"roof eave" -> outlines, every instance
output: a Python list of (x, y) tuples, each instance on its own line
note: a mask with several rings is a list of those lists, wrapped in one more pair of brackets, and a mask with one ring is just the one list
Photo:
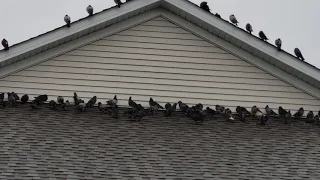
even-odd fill
[(26, 41), (18, 44), (11, 47), (9, 51), (0, 51), (0, 68), (29, 57), (52, 48), (65, 43), (79, 38), (83, 36), (107, 27), (136, 15), (140, 14), (144, 12), (155, 8), (159, 6), (161, 0), (145, 0), (141, 1), (133, 1), (129, 3), (125, 3), (120, 9), (116, 7), (111, 8), (107, 11), (103, 11), (94, 15), (93, 17), (88, 17), (72, 23), (70, 28), (63, 26), (54, 30)]

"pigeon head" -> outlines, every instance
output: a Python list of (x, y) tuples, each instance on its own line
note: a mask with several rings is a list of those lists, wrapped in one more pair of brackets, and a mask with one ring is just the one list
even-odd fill
[(151, 99), (148, 101), (153, 102), (153, 98), (149, 98)]
[(115, 95), (114, 98), (115, 99), (117, 100), (117, 95)]
[(69, 103), (69, 100), (67, 100), (64, 102)]
[(98, 102), (98, 106), (99, 106), (103, 103), (100, 102)]
[(269, 108), (269, 106), (267, 104), (265, 108)]

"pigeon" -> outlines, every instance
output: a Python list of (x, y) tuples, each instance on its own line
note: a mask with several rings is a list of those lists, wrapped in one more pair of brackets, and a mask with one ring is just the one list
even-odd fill
[(204, 1), (200, 3), (200, 8), (208, 12), (210, 12), (210, 9), (206, 1)]
[(248, 23), (246, 25), (246, 29), (251, 35), (253, 31), (251, 24), (249, 23)]
[(65, 15), (64, 20), (66, 24), (67, 27), (70, 27), (71, 25), (71, 18), (67, 15)]
[(88, 11), (89, 16), (93, 16), (93, 8), (90, 4), (86, 9), (87, 13)]
[(4, 102), (4, 93), (1, 93), (0, 96), (0, 106), (1, 104), (4, 108), (6, 106)]
[(265, 110), (267, 114), (267, 115), (272, 116), (276, 116), (277, 114), (267, 105), (266, 104)]
[(199, 104), (195, 105), (195, 107), (194, 107), (196, 111), (202, 111), (203, 109), (203, 105), (201, 103), (197, 103)]
[(261, 117), (263, 114), (257, 106), (253, 106), (251, 110), (252, 115), (256, 116), (257, 117)]
[(57, 109), (56, 108), (57, 103), (53, 100), (52, 99), (49, 103), (49, 108), (53, 109)]
[(57, 102), (60, 104), (63, 104), (64, 102), (64, 98), (62, 96), (58, 96), (57, 98)]
[(5, 39), (2, 40), (2, 45), (4, 48), (4, 50), (7, 50), (5, 51), (9, 50), (9, 45), (7, 40)]
[(97, 98), (98, 97), (94, 96), (87, 102), (86, 107), (89, 108), (94, 108), (92, 107), (96, 104)]
[(143, 108), (144, 109), (139, 110), (135, 115), (134, 118), (138, 119), (136, 120), (138, 121), (142, 121), (140, 120), (148, 114), (148, 110), (147, 110)]
[(21, 102), (24, 104), (28, 102), (29, 98), (30, 97), (26, 94), (21, 97)]
[(103, 104), (100, 102), (98, 102), (98, 109), (103, 112), (107, 109), (107, 105)]
[(244, 111), (241, 111), (237, 114), (239, 114), (240, 120), (240, 121), (245, 122), (246, 122), (246, 114), (248, 114)]
[(173, 106), (169, 103), (166, 103), (165, 106), (166, 111), (167, 110)]
[(48, 97), (45, 93), (44, 95), (40, 95), (37, 97), (35, 97), (35, 101), (39, 103), (43, 103), (47, 101), (48, 99)]
[(130, 95), (128, 102), (129, 106), (133, 108), (137, 108), (138, 107), (137, 103), (132, 100), (132, 99)]
[(302, 107), (300, 108), (299, 109), (294, 115), (295, 118), (297, 119), (301, 118), (304, 114), (304, 109)]
[(175, 115), (175, 114), (177, 103), (174, 103), (171, 107), (164, 112), (164, 116), (167, 117), (174, 115)]
[(306, 123), (312, 123), (314, 119), (314, 115), (313, 111), (309, 111), (309, 113), (307, 115)]
[(279, 38), (275, 40), (275, 44), (279, 52), (280, 50), (281, 52), (282, 42), (280, 38)]
[(236, 25), (237, 26), (238, 26), (238, 22), (239, 23), (236, 18), (235, 15), (233, 15), (233, 14), (229, 16), (230, 22)]
[(217, 112), (213, 109), (209, 107), (207, 107), (206, 110), (208, 114), (215, 115), (216, 113)]
[(107, 105), (108, 105), (112, 107), (113, 107), (117, 106), (118, 102), (117, 95), (115, 95), (114, 98), (108, 101), (107, 100)]
[(29, 106), (30, 107), (33, 109), (37, 109), (39, 105), (39, 102), (35, 100), (31, 101), (31, 102)]
[(318, 126), (320, 122), (320, 117), (319, 119), (320, 115), (316, 115), (314, 118), (314, 122), (315, 121)]
[(201, 113), (193, 111), (188, 111), (187, 113), (188, 117), (190, 117), (193, 121), (194, 119), (195, 123), (202, 123), (204, 120), (204, 115)]
[(20, 100), (19, 96), (14, 92), (11, 93), (14, 98), (16, 101)]
[(219, 114), (223, 114), (225, 111), (225, 107), (224, 106), (216, 105), (215, 108), (217, 113)]
[(297, 47), (296, 49), (295, 47), (294, 52), (298, 59), (302, 60), (303, 62), (305, 60), (301, 52)]
[(13, 93), (8, 93), (10, 92), (7, 93), (8, 97), (8, 102), (11, 104), (15, 104), (16, 102), (16, 101), (14, 97)]
[(164, 109), (161, 105), (154, 101), (153, 98), (150, 98), (149, 103), (150, 109), (153, 115), (157, 113), (156, 112), (159, 110), (157, 109)]
[(260, 116), (259, 120), (260, 120), (259, 124), (262, 125), (268, 125), (269, 121), (270, 118), (268, 114), (266, 115), (264, 115)]
[[(288, 124), (291, 119), (292, 115), (291, 116), (291, 111), (289, 110), (285, 115), (285, 124)], [(279, 114), (280, 114), (280, 113), (279, 112)]]
[(77, 106), (81, 103), (83, 103), (85, 102), (78, 97), (77, 93), (74, 92), (74, 96), (73, 97), (75, 106)]
[(215, 15), (216, 17), (221, 18), (220, 14), (216, 13)]
[(228, 119), (230, 121), (234, 121), (234, 118), (232, 116), (232, 111), (228, 108), (226, 109), (225, 110), (225, 115)]
[(265, 41), (269, 40), (266, 35), (265, 35), (263, 31), (260, 31), (259, 34), (260, 39), (264, 41)]
[(285, 117), (288, 112), (285, 110), (280, 106), (279, 107), (278, 112), (281, 117)]
[(80, 103), (75, 107), (78, 107), (76, 108), (82, 112), (84, 112), (84, 111), (87, 106), (87, 104), (85, 103)]
[(182, 112), (186, 113), (189, 107), (188, 105), (180, 101), (178, 102), (179, 108)]
[(246, 108), (239, 106), (236, 107), (236, 111), (239, 115), (241, 113), (239, 112), (244, 112), (246, 116), (247, 115), (251, 115), (251, 114)]
[(115, 0), (114, 1), (117, 5), (119, 9), (122, 3), (121, 0)]
[(69, 100), (66, 100), (65, 102), (61, 104), (61, 108), (64, 110), (65, 110), (70, 107), (70, 103)]

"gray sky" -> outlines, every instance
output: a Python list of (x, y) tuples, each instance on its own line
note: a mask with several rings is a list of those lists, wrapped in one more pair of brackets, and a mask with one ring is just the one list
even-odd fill
[[(253, 27), (255, 35), (262, 29), (273, 44), (276, 38), (280, 37), (283, 42), (283, 49), (291, 53), (295, 47), (299, 47), (305, 57), (306, 61), (320, 68), (320, 61), (317, 56), (320, 49), (320, 36), (317, 35), (320, 30), (320, 26), (319, 22), (320, 16), (320, 0), (207, 0), (213, 14), (217, 12), (225, 19), (229, 19), (229, 14), (235, 14), (240, 24), (239, 26), (243, 28), (248, 21)], [(94, 11), (97, 12), (114, 5), (114, 0), (56, 0), (52, 1), (46, 0), (1, 0), (0, 22), (3, 22), (0, 31), (0, 38), (6, 38), (11, 45), (38, 35), (58, 27), (64, 24), (63, 18), (65, 14), (69, 15), (73, 21), (83, 17), (87, 16), (86, 7), (90, 4), (94, 7)], [(203, 0), (190, 0), (198, 5)]]

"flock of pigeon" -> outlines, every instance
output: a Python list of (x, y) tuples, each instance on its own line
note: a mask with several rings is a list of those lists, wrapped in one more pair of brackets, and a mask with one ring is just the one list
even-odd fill
[[(305, 60), (301, 52), (297, 47), (296, 49), (295, 47), (294, 52), (298, 59), (299, 59), (303, 61)], [(210, 9), (207, 3), (205, 1), (200, 4), (200, 8), (210, 13)], [(235, 16), (236, 15), (231, 14), (229, 18), (231, 23), (235, 24), (237, 27), (239, 23)], [(66, 24), (67, 27), (71, 27), (71, 20), (70, 16), (66, 15), (65, 14), (64, 20)], [(281, 51), (282, 43), (281, 39), (279, 38), (275, 40), (275, 44), (278, 50)], [(269, 40), (263, 31), (260, 31), (259, 34), (258, 34), (261, 40), (265, 41)], [(7, 40), (3, 38), (2, 43), (5, 51), (9, 50), (9, 45)], [(94, 11), (92, 6), (90, 4), (86, 9), (89, 15), (89, 16), (93, 16)], [(251, 35), (253, 31), (253, 29), (250, 23), (246, 24), (246, 29)], [(114, 0), (114, 1), (117, 5), (120, 8), (122, 4), (121, 0)], [(215, 16), (221, 18), (221, 16), (217, 13), (216, 12)], [(126, 2), (132, 1), (134, 0), (126, 0)]]
[[(295, 47), (294, 52), (298, 59), (299, 59), (303, 61), (305, 60), (301, 52), (297, 47), (296, 49)], [(239, 23), (236, 17), (233, 14), (229, 16), (229, 18), (230, 22), (235, 25), (238, 26), (238, 22)], [(200, 8), (201, 8), (206, 11), (210, 13), (210, 9), (207, 3), (205, 1), (200, 4)], [(279, 52), (280, 51), (281, 51), (282, 44), (282, 40), (279, 38), (275, 40), (275, 44)], [(263, 31), (260, 31), (258, 34), (261, 40), (265, 41), (269, 40)], [(247, 23), (245, 28), (248, 32), (248, 33), (252, 34), (253, 30), (252, 25), (249, 23)], [(221, 16), (217, 13), (213, 15), (217, 16), (215, 17), (221, 18)]]
[[(129, 96), (128, 103), (130, 108), (124, 109), (124, 115), (137, 121), (139, 121), (144, 117), (148, 115), (153, 115), (157, 114), (159, 110), (163, 110), (164, 116), (166, 117), (175, 116), (177, 108), (196, 123), (202, 123), (207, 116), (219, 115), (225, 117), (227, 121), (234, 122), (235, 120), (234, 115), (230, 109), (220, 105), (216, 105), (214, 109), (207, 107), (204, 109), (203, 105), (200, 103), (193, 106), (189, 106), (181, 101), (172, 104), (168, 103), (162, 106), (151, 98), (150, 97), (148, 109), (142, 106), (143, 105), (137, 103)], [(237, 106), (236, 113), (239, 117), (240, 121), (246, 122), (247, 117), (253, 116), (258, 120), (256, 124), (264, 125), (268, 125), (270, 117), (280, 116), (280, 117), (284, 118), (284, 124), (289, 124), (293, 117), (296, 119), (300, 119), (304, 114), (304, 109), (301, 107), (292, 117), (290, 110), (287, 111), (280, 106), (278, 110), (278, 114), (276, 113), (267, 105), (265, 108), (265, 115), (257, 106), (253, 106), (249, 112), (245, 107)], [(115, 95), (113, 99), (106, 101), (106, 104), (99, 102), (97, 103), (97, 96), (93, 96), (88, 102), (84, 102), (75, 92), (73, 96), (74, 103), (74, 107), (82, 113), (89, 108), (94, 108), (96, 104), (98, 108), (101, 112), (109, 114), (113, 118), (117, 119), (120, 118), (117, 95)], [(48, 96), (46, 94), (37, 96), (29, 103), (29, 96), (26, 94), (20, 98), (16, 93), (12, 92), (7, 94), (7, 101), (4, 101), (5, 93), (0, 93), (0, 106), (5, 107), (8, 105), (15, 106), (19, 103), (26, 104), (28, 103), (30, 108), (37, 109), (48, 100)], [(58, 96), (57, 101), (51, 100), (48, 104), (48, 108), (54, 109), (61, 108), (62, 110), (66, 110), (70, 108), (71, 104), (67, 99), (65, 102), (63, 96)], [(320, 109), (317, 115), (313, 111), (309, 111), (306, 118), (306, 123), (315, 123), (320, 126)]]

